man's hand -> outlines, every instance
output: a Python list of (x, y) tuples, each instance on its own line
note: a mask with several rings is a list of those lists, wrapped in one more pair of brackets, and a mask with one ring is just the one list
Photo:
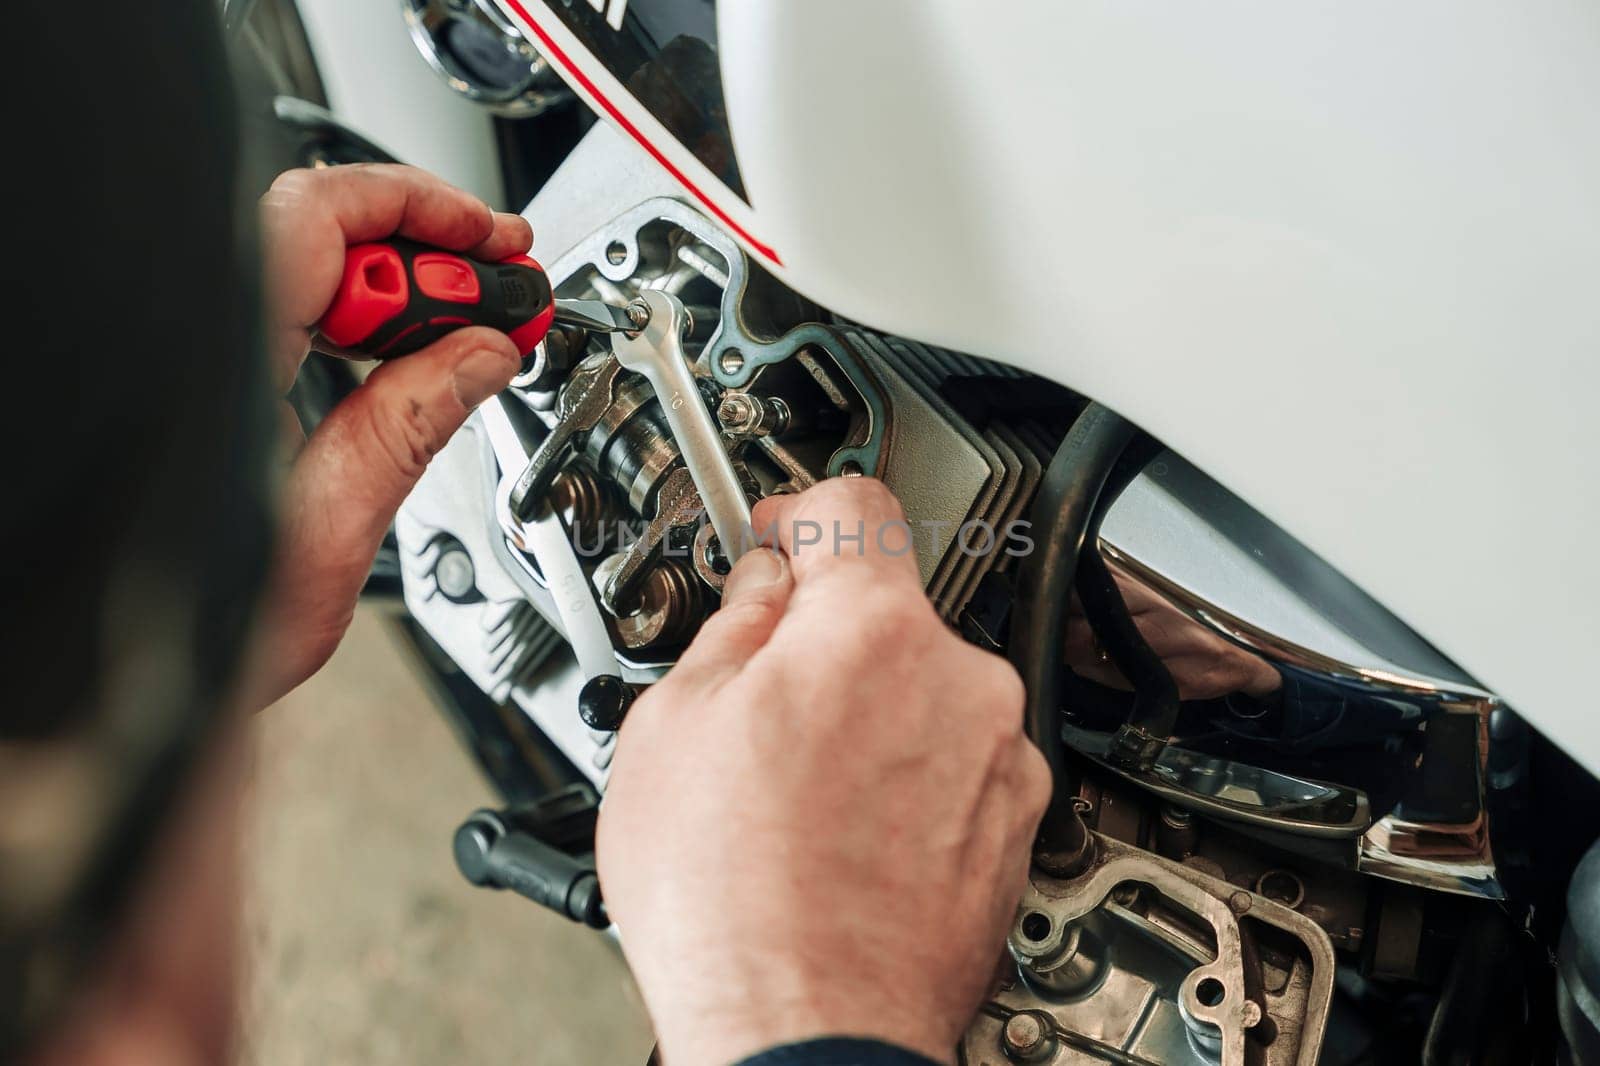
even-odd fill
[[(296, 458), (286, 485), (276, 571), (267, 601), (262, 631), (244, 687), (244, 700), (253, 708), (271, 702), (300, 683), (329, 658), (350, 622), (359, 592), (389, 524), (427, 464), (479, 403), (503, 389), (519, 368), (520, 356), (507, 336), (490, 329), (465, 328), (416, 353), (377, 369), (319, 425)], [(279, 388), (287, 391), (309, 349), (310, 331), (330, 305), (342, 275), (347, 246), (396, 234), (493, 261), (528, 251), (532, 240), (531, 227), (519, 216), (495, 213), (478, 199), (412, 167), (378, 165), (292, 171), (281, 176), (261, 201), (269, 353)]]
[(770, 498), (757, 506), (755, 523), (778, 549), (754, 551), (733, 568), (720, 609), (671, 673), (636, 703), (623, 726), (598, 830), (598, 860), (607, 900), (670, 1066), (720, 1066), (775, 1044), (827, 1034), (876, 1037), (946, 1062), (990, 982), (1026, 878), (1030, 843), (1049, 794), (1049, 770), (1022, 731), (1023, 686), (1008, 663), (961, 641), (939, 621), (923, 591), (909, 540), (899, 503), (877, 480), (835, 478), (799, 495)]

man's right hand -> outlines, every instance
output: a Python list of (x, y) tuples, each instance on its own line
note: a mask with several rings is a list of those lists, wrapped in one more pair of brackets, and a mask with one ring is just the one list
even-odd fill
[(871, 1036), (946, 1062), (988, 987), (1026, 878), (1030, 844), (1050, 791), (1049, 770), (1022, 730), (1023, 686), (1007, 662), (963, 642), (941, 623), (923, 592), (910, 542), (900, 505), (881, 482), (833, 478), (800, 495), (770, 498), (757, 506), (755, 524), (775, 546), (743, 557), (729, 576), (723, 603), (676, 667), (633, 706), (620, 735), (598, 833), (598, 862), (606, 896), (669, 1065), (721, 1066), (774, 1045), (825, 1035)]

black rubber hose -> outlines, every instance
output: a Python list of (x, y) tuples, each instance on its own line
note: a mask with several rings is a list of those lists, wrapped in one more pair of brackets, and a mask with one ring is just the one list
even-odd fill
[(1075, 585), (1086, 619), (1102, 649), (1134, 690), (1134, 703), (1126, 724), (1161, 739), (1173, 733), (1181, 710), (1178, 685), (1160, 657), (1151, 649), (1131, 616), (1122, 593), (1099, 550), (1099, 535), (1104, 519), (1118, 497), (1164, 447), (1153, 438), (1142, 435), (1124, 451), (1102, 491), (1084, 541)]
[(1046, 471), (1029, 515), (1034, 549), (1023, 558), (1016, 581), (1018, 592), (1010, 626), (1009, 655), (1026, 688), (1025, 727), (1051, 768), (1058, 808), (1070, 804), (1072, 784), (1066, 771), (1059, 702), (1060, 674), (1063, 663), (1064, 627), (1069, 597), (1077, 571), (1079, 556), (1093, 522), (1101, 494), (1119, 459), (1138, 433), (1135, 427), (1108, 409), (1092, 402), (1072, 425)]

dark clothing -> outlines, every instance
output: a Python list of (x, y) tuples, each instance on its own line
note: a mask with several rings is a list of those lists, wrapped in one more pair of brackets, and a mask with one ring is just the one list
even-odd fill
[(737, 1066), (937, 1066), (934, 1062), (920, 1055), (879, 1041), (851, 1038), (825, 1038), (773, 1048), (744, 1060)]
[[(206, 744), (239, 658), (272, 536), (266, 485), (275, 421), (259, 348), (253, 242), (235, 185), (236, 117), (214, 0), (167, 0), (159, 5), (36, 3), (14, 12), (5, 77), (8, 158), (4, 256), (6, 505), (0, 516), (0, 577), (7, 599), (5, 688), (0, 693), (0, 745), (72, 794), (96, 797), (49, 841), (0, 832), (0, 1062), (51, 1020), (111, 934), (166, 814), (175, 807)], [(45, 898), (23, 876), (81, 852), (84, 856)], [(76, 849), (68, 835), (100, 845)]]

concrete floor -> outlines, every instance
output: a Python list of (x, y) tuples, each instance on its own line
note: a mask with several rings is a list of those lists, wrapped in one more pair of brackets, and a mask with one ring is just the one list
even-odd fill
[(397, 1066), (490, 1063), (642, 1066), (653, 1043), (638, 996), (614, 943), (511, 894), (472, 888), (455, 872), (450, 837), (461, 818), (491, 798), (488, 788), (427, 696), (379, 614), (363, 609), (335, 658), (316, 678), (260, 717), (247, 855), (246, 954), (251, 969), (245, 1003), (243, 1061), (251, 1066)]

